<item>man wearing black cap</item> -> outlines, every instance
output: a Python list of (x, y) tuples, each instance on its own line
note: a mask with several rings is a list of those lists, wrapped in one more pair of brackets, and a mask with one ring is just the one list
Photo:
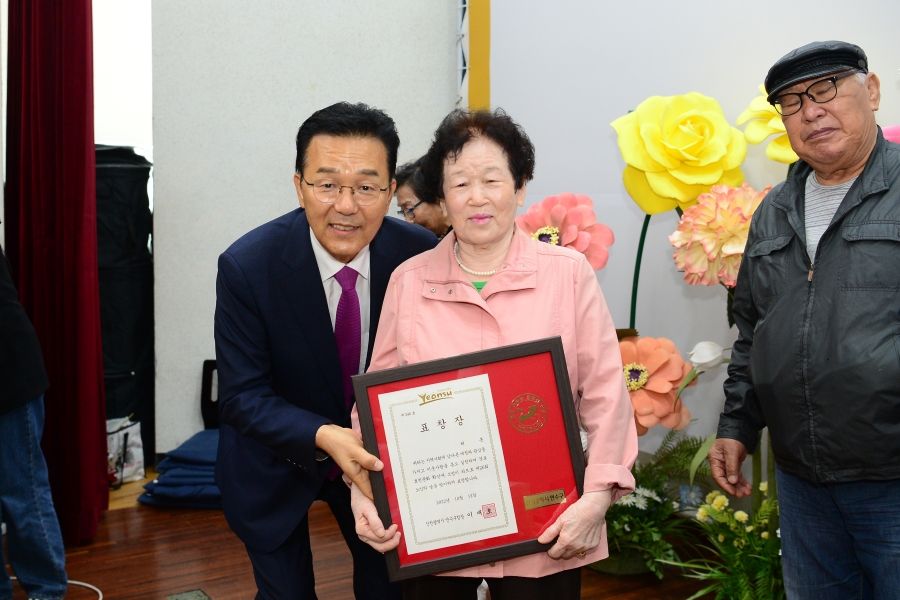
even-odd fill
[(759, 430), (768, 426), (776, 460), (785, 588), (789, 598), (841, 599), (850, 598), (900, 598), (900, 146), (885, 140), (874, 118), (880, 102), (880, 84), (861, 48), (841, 41), (815, 42), (792, 51), (775, 63), (764, 80), (769, 100), (781, 115), (792, 147), (800, 159), (786, 181), (772, 189), (754, 215), (734, 298), (734, 317), (739, 330), (725, 384), (726, 404), (719, 422), (717, 440), (709, 455), (714, 478), (724, 490), (741, 498), (752, 491), (739, 469), (743, 459), (756, 448)]

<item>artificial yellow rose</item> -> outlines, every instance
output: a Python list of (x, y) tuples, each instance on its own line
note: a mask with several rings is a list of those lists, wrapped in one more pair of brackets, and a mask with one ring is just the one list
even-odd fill
[(632, 112), (615, 120), (611, 124), (617, 132), (619, 149), (627, 165), (622, 176), (626, 190), (644, 212), (652, 215), (679, 207), (683, 210), (693, 205), (700, 194), (707, 192), (714, 185), (740, 186), (744, 179), (740, 166), (746, 155), (747, 145), (742, 132), (729, 125), (718, 102), (699, 93), (692, 92), (685, 95), (665, 97), (653, 96), (644, 101)]
[(754, 98), (747, 109), (740, 114), (736, 122), (738, 126), (748, 123), (743, 132), (747, 142), (755, 145), (760, 143), (771, 135), (777, 135), (768, 145), (766, 149), (767, 157), (778, 162), (789, 164), (796, 162), (799, 158), (790, 145), (781, 116), (766, 99), (765, 87), (761, 84), (759, 88), (761, 95)]

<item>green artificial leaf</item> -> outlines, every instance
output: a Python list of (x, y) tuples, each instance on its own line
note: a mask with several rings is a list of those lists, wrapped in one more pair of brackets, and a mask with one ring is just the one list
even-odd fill
[[(662, 440), (659, 448), (654, 455), (652, 461), (642, 466), (642, 477), (652, 474), (656, 477), (663, 477), (662, 484), (670, 484), (676, 482), (688, 482), (691, 461), (704, 441), (701, 437), (684, 435), (683, 431), (670, 430)], [(710, 475), (705, 463), (698, 469), (697, 474), (704, 476)]]
[(690, 485), (693, 485), (694, 477), (700, 466), (707, 457), (709, 451), (715, 442), (716, 438), (715, 433), (714, 435), (709, 436), (699, 448), (691, 463), (689, 473), (689, 479)]
[(695, 600), (715, 591), (719, 586), (718, 582), (701, 590), (688, 598), (687, 600)]
[(683, 378), (682, 382), (677, 389), (675, 397), (676, 403), (680, 396), (680, 395), (685, 388), (700, 375), (700, 372), (696, 371), (696, 369), (692, 367), (688, 374)]

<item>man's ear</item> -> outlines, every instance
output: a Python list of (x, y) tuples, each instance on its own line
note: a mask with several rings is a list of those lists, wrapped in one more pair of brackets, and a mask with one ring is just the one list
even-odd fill
[(298, 173), (294, 173), (293, 179), (300, 207), (305, 208), (302, 186), (302, 176)]
[(870, 73), (866, 80), (866, 83), (871, 109), (876, 112), (879, 108), (881, 95), (880, 90), (880, 80), (877, 75), (873, 73)]
[(385, 217), (388, 213), (397, 187), (397, 183), (395, 179), (392, 179), (388, 190), (387, 202), (385, 204)]

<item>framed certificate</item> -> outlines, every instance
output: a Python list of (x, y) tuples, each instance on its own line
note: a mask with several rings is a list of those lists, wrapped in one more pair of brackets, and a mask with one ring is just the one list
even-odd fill
[(562, 343), (557, 337), (395, 368), (352, 377), (365, 449), (383, 461), (384, 471), (371, 474), (375, 503), (385, 527), (397, 522), (402, 535), (399, 547), (386, 555), (391, 581), (473, 566), (550, 549), (536, 540), (582, 493), (585, 463)]

